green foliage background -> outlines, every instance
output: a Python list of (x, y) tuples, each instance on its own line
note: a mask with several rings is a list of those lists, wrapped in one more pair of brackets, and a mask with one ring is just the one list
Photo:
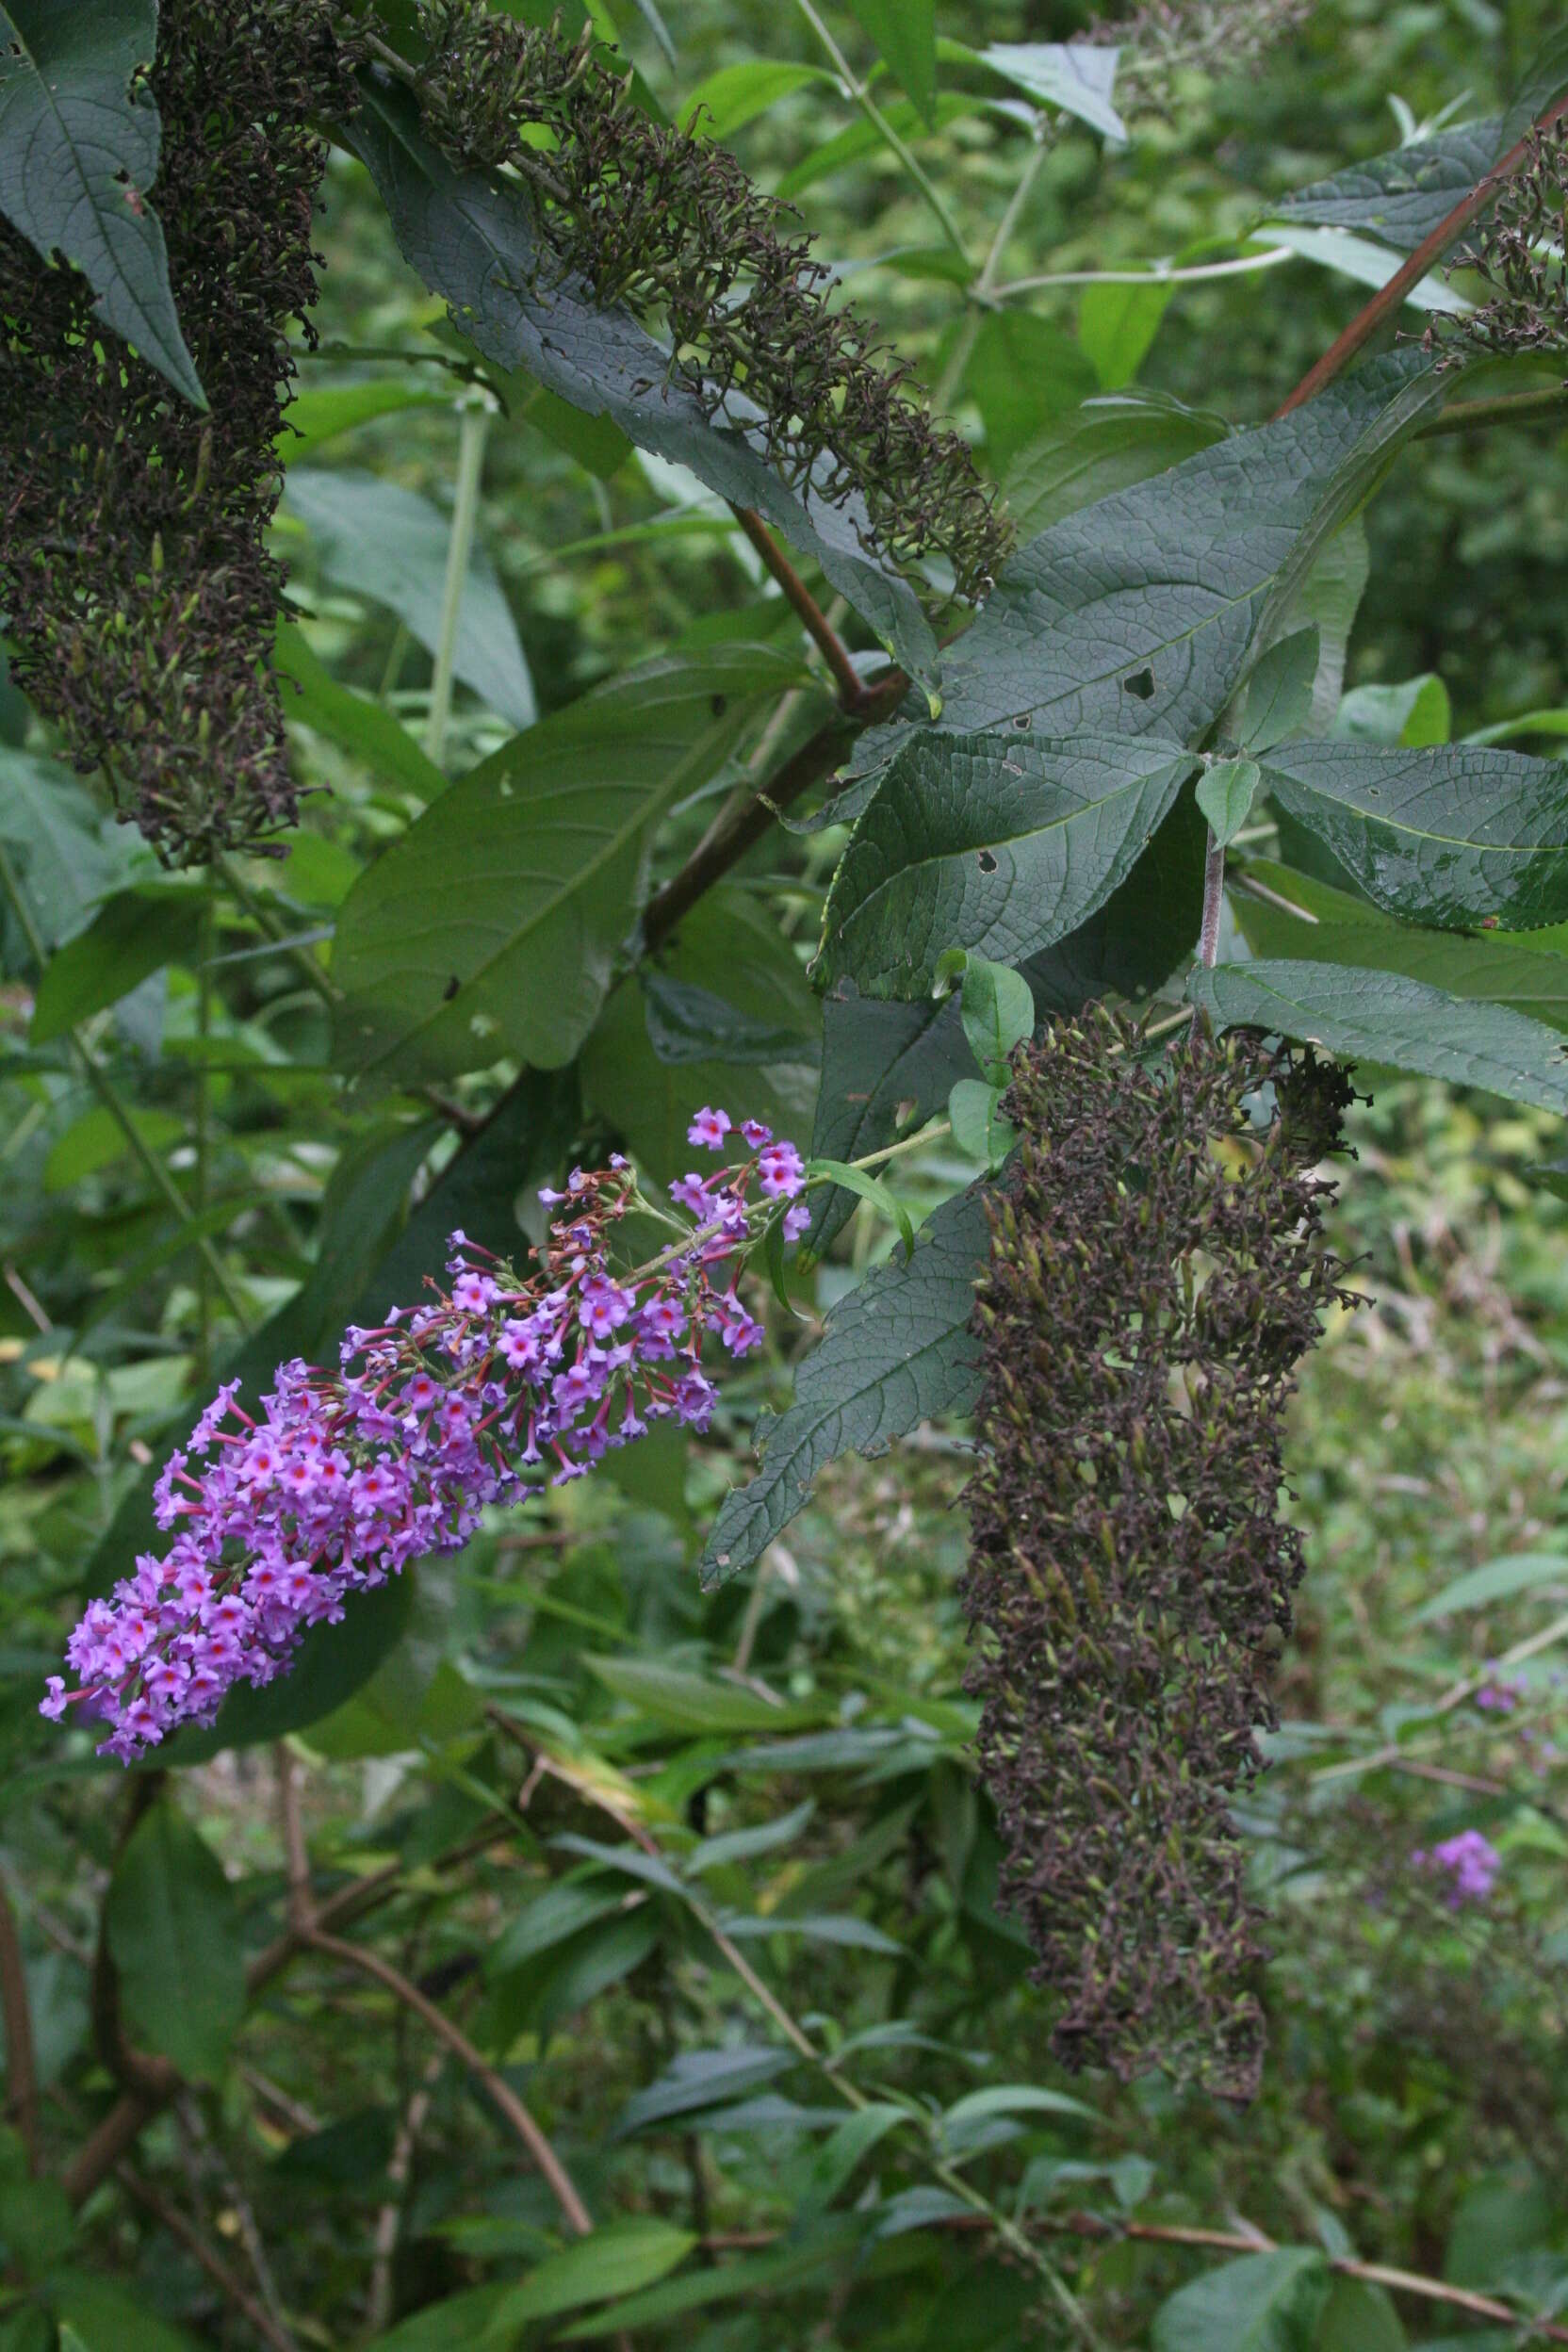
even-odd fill
[[(576, 1073), (542, 1073), (444, 1188), (455, 1137), (497, 1099), (498, 1074), (428, 1063), (437, 1095), (345, 1088), (332, 1068), (333, 990), (355, 985), (342, 903), (442, 783), (424, 757), (430, 622), (462, 433), (432, 300), (401, 263), (360, 166), (336, 155), (328, 178), (321, 353), (305, 363), (282, 521), (300, 618), (282, 651), (307, 812), (286, 864), (239, 861), (220, 889), (156, 874), (0, 694), (0, 836), (52, 960), (41, 984), (13, 907), (0, 915), (0, 1870), (20, 1914), (50, 2148), (68, 2156), (117, 2101), (96, 1939), (106, 1936), (131, 2039), (189, 2078), (74, 2212), (10, 2134), (0, 2150), (0, 2352), (372, 2344), (382, 2352), (616, 2340), (696, 2352), (955, 2352), (1037, 2342), (1329, 2352), (1516, 2340), (1497, 2311), (1555, 2313), (1568, 2302), (1564, 1702), (1549, 1641), (1520, 1665), (1511, 1712), (1452, 1697), (1568, 1607), (1563, 1482), (1568, 1282), (1547, 1115), (1408, 1080), (1376, 1083), (1339, 1213), (1344, 1250), (1378, 1307), (1332, 1330), (1298, 1403), (1292, 1453), (1313, 1570), (1282, 1679), (1278, 1764), (1245, 1816), (1272, 1923), (1266, 2086), (1245, 2115), (1166, 2085), (1064, 2080), (1017, 1931), (994, 1910), (998, 1841), (965, 1759), (973, 1711), (961, 1694), (962, 1425), (923, 1426), (893, 1460), (839, 1462), (757, 1575), (704, 1596), (695, 1564), (725, 1494), (829, 1309), (897, 1234), (863, 1205), (726, 1398), (712, 1442), (654, 1441), (358, 1613), (355, 1643), (225, 1723), (177, 1774), (125, 1780), (38, 1722), (36, 1690), (103, 1559), (147, 1540), (141, 1473), (247, 1325), (251, 1373), (325, 1346), (364, 1297), (411, 1296), (449, 1224), (511, 1226), (582, 1126), (627, 1132), (660, 1176), (679, 1165), (686, 1102), (725, 1092), (803, 1134), (816, 1087), (804, 970), (842, 831), (769, 838), (683, 933), (670, 971), (801, 1041), (765, 1066), (661, 1062), (633, 982), (609, 1002)], [(1129, 376), (1235, 422), (1265, 417), (1357, 306), (1359, 289), (1311, 263), (1181, 286), (1165, 308), (1067, 285), (1005, 314), (964, 306), (918, 188), (820, 78), (727, 134), (761, 182), (793, 189), (823, 250), (1002, 472), (1068, 403)], [(512, 727), (675, 652), (707, 663), (696, 699), (777, 693), (731, 659), (759, 639), (799, 666), (791, 623), (714, 501), (521, 383), (488, 435), (465, 657), (444, 759), (505, 782)], [(1010, 228), (1003, 273), (1116, 271), (1244, 234), (1274, 199), (1392, 143), (1395, 116), (1494, 110), (1551, 24), (1539, 5), (1324, 0), (1261, 68), (1228, 81), (1178, 73), (1124, 153), (1068, 129)], [(1562, 592), (1568, 437), (1540, 424), (1420, 444), (1367, 513), (1371, 565), (1348, 673), (1357, 690), (1425, 678), (1425, 742), (1568, 704)], [(268, 1974), (285, 1870), (269, 1740), (292, 1731), (319, 1894), (372, 1893), (351, 1934), (425, 1992), (546, 2123), (600, 2228), (580, 2252), (478, 2083), (383, 1986), (322, 1952)], [(715, 74), (822, 59), (808, 26), (774, 0), (698, 0), (669, 16), (673, 67), (644, 8), (617, 10), (625, 45), (672, 113)], [(972, 256), (984, 253), (1019, 178), (1017, 130), (975, 106), (912, 135)], [(1497, 1897), (1484, 1913), (1448, 1914), (1408, 1856), (1471, 1824), (1503, 1852)], [(733, 774), (679, 780), (696, 703), (675, 703), (659, 873), (675, 870)], [(1070, 8), (939, 0), (938, 30), (970, 43), (1068, 38)], [(950, 1142), (889, 1178), (917, 1218), (976, 1173)], [(862, 70), (883, 10), (826, 12)], [(1539, 1563), (1516, 1587), (1444, 1593), (1512, 1554)], [(225, 2292), (166, 2216), (186, 2215), (242, 2289)], [(400, 516), (415, 543), (396, 595), (386, 557)], [(998, 2216), (1055, 2265), (1055, 2290), (999, 2230)], [(1380, 2264), (1457, 2291), (1390, 2295)]]

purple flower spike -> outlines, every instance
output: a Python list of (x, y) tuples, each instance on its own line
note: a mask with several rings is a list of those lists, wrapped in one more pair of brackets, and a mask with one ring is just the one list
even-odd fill
[[(713, 1332), (735, 1359), (761, 1344), (764, 1330), (735, 1295), (737, 1262), (774, 1202), (804, 1188), (800, 1153), (750, 1121), (742, 1134), (761, 1137), (760, 1155), (670, 1188), (694, 1219), (690, 1239), (633, 1274), (611, 1270), (611, 1232), (636, 1200), (635, 1175), (622, 1157), (600, 1172), (573, 1168), (565, 1193), (542, 1193), (570, 1217), (551, 1230), (529, 1279), (458, 1232), (449, 1237), (450, 1286), (414, 1308), (392, 1308), (380, 1327), (347, 1331), (337, 1372), (296, 1361), (279, 1367), (254, 1418), (226, 1383), (165, 1466), (155, 1490), (157, 1525), (172, 1538), (164, 1556), (143, 1555), (108, 1597), (92, 1600), (66, 1646), (76, 1687), (50, 1675), (41, 1711), (58, 1722), (74, 1707), (109, 1726), (100, 1750), (128, 1761), (187, 1723), (209, 1725), (236, 1682), (260, 1687), (286, 1670), (307, 1627), (341, 1619), (347, 1595), (383, 1584), (412, 1560), (466, 1546), (486, 1505), (516, 1499), (531, 1468), (562, 1486), (662, 1418), (705, 1430), (718, 1395), (699, 1367), (704, 1333)], [(691, 1123), (690, 1139), (720, 1152), (733, 1125), (727, 1112), (705, 1107)], [(787, 1213), (790, 1238), (803, 1229), (804, 1208)]]
[(1470, 1829), (1436, 1845), (1430, 1852), (1417, 1851), (1411, 1857), (1413, 1867), (1444, 1872), (1450, 1881), (1446, 1898), (1449, 1907), (1457, 1910), (1468, 1903), (1484, 1903), (1489, 1897), (1501, 1865), (1501, 1855), (1481, 1832)]

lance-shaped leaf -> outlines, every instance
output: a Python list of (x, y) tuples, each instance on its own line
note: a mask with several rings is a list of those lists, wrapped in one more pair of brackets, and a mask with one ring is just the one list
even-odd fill
[(58, 253), (83, 270), (93, 289), (98, 316), (188, 400), (204, 408), (205, 400), (174, 310), (163, 229), (146, 196), (157, 171), (161, 127), (151, 92), (132, 78), (153, 60), (156, 32), (156, 0), (8, 0), (0, 8), (0, 209), (47, 261)]
[(1189, 997), (1222, 1027), (1246, 1025), (1319, 1045), (1331, 1053), (1474, 1087), (1568, 1116), (1568, 1045), (1559, 1034), (1500, 1004), (1473, 1002), (1396, 973), (1314, 961), (1269, 961), (1195, 970), (1189, 983)]
[(335, 1038), (339, 1063), (354, 1072), (433, 1078), (489, 1065), (506, 1054), (545, 1069), (570, 1062), (592, 1026), (645, 890), (651, 824), (675, 797), (705, 781), (721, 764), (757, 699), (773, 697), (799, 673), (768, 648), (742, 646), (692, 662), (666, 658), (627, 675), (542, 721), (450, 786), (354, 886), (339, 913), (333, 971), (344, 991)]
[(756, 406), (733, 392), (710, 416), (696, 390), (677, 372), (671, 352), (623, 309), (598, 305), (581, 281), (556, 276), (556, 264), (539, 237), (531, 202), (522, 183), (455, 169), (422, 138), (409, 93), (369, 79), (356, 117), (336, 135), (366, 164), (386, 206), (400, 246), (426, 284), (450, 302), (455, 324), (488, 358), (506, 368), (526, 368), (550, 390), (589, 415), (608, 415), (637, 446), (689, 467), (707, 486), (736, 505), (757, 509), (824, 569), (916, 681), (934, 686), (939, 663), (931, 627), (908, 584), (867, 553), (866, 511), (857, 495), (835, 500), (824, 494), (825, 466), (812, 481), (787, 483), (763, 453)]
[(1376, 156), (1286, 196), (1272, 208), (1270, 219), (1366, 232), (1401, 253), (1413, 252), (1485, 176), (1498, 153), (1501, 117), (1489, 117)]
[[(1214, 723), (1242, 678), (1255, 631), (1266, 640), (1331, 535), (1368, 496), (1401, 441), (1446, 389), (1424, 354), (1404, 352), (1375, 361), (1285, 417), (1224, 440), (1169, 470), (1065, 516), (1028, 544), (1006, 565), (976, 623), (945, 658), (941, 727), (966, 733), (1014, 724), (1054, 738), (1092, 730), (1195, 742)], [(888, 727), (865, 737), (860, 765), (879, 764), (900, 744), (899, 732)]]
[(705, 1583), (720, 1582), (753, 1563), (806, 1502), (815, 1477), (827, 1462), (849, 1450), (874, 1454), (932, 1413), (967, 1408), (976, 1392), (978, 1343), (970, 1330), (975, 1284), (988, 1242), (984, 1191), (977, 1185), (944, 1204), (923, 1229), (912, 1255), (900, 1254), (877, 1269), (829, 1314), (822, 1341), (797, 1373), (794, 1401), (785, 1413), (758, 1430), (763, 1467), (747, 1487), (730, 1493), (721, 1510), (701, 1563)]
[(1279, 746), (1265, 761), (1266, 785), (1279, 808), (1313, 834), (1376, 905), (1405, 919), (1438, 927), (1468, 927), (1483, 922), (1525, 929), (1568, 918), (1568, 773), (1561, 762), (1491, 748), (1460, 744), (1410, 748), (1332, 741)]
[(955, 738), (931, 730), (913, 739), (894, 760), (858, 826), (830, 890), (817, 971), (830, 981), (848, 975), (865, 994), (910, 996), (929, 986), (943, 950), (959, 945), (999, 962), (1017, 963), (1075, 930), (1126, 877), (1174, 799), (1193, 759), (1177, 744), (1143, 737), (1088, 736), (1049, 743), (1018, 733)]

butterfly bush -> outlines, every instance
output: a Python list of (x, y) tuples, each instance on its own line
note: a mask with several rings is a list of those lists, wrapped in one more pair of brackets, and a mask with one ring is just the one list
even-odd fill
[(1436, 1845), (1429, 1853), (1417, 1849), (1411, 1857), (1413, 1868), (1437, 1871), (1447, 1879), (1446, 1900), (1450, 1908), (1459, 1909), (1468, 1903), (1484, 1903), (1492, 1893), (1494, 1882), (1501, 1866), (1501, 1855), (1481, 1832), (1470, 1828)]
[[(235, 1683), (262, 1687), (286, 1671), (306, 1628), (341, 1620), (348, 1595), (380, 1586), (417, 1557), (464, 1548), (487, 1505), (505, 1502), (544, 1479), (562, 1486), (662, 1418), (705, 1429), (718, 1394), (699, 1364), (707, 1334), (738, 1359), (760, 1345), (764, 1331), (736, 1294), (741, 1259), (764, 1224), (781, 1217), (785, 1240), (797, 1240), (808, 1221), (804, 1164), (796, 1148), (750, 1119), (738, 1130), (749, 1156), (706, 1176), (691, 1171), (669, 1187), (686, 1220), (662, 1214), (682, 1236), (649, 1265), (624, 1275), (612, 1267), (610, 1245), (617, 1221), (646, 1203), (624, 1157), (539, 1196), (557, 1214), (529, 1279), (458, 1231), (449, 1235), (449, 1289), (431, 1279), (431, 1299), (345, 1333), (336, 1373), (297, 1359), (280, 1366), (256, 1419), (238, 1402), (239, 1381), (224, 1383), (155, 1487), (156, 1524), (173, 1538), (164, 1555), (144, 1554), (108, 1597), (92, 1600), (66, 1647), (77, 1688), (50, 1675), (41, 1712), (58, 1721), (73, 1707), (110, 1727), (99, 1750), (128, 1762), (184, 1724), (209, 1725)], [(690, 1124), (689, 1141), (719, 1153), (731, 1150), (732, 1122), (725, 1111), (705, 1107)]]

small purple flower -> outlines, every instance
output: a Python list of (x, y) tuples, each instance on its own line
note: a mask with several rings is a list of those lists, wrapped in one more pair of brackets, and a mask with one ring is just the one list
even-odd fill
[(702, 1178), (694, 1171), (670, 1183), (668, 1189), (675, 1202), (699, 1218), (705, 1216), (710, 1206), (709, 1197)]
[(771, 1128), (757, 1119), (747, 1119), (742, 1123), (740, 1132), (746, 1144), (755, 1152), (773, 1141), (773, 1132)]
[(783, 1222), (783, 1237), (786, 1243), (794, 1243), (803, 1237), (809, 1228), (811, 1220), (811, 1211), (808, 1205), (803, 1202), (795, 1202), (786, 1211)]
[(716, 1152), (722, 1151), (732, 1124), (729, 1115), (722, 1109), (705, 1106), (697, 1111), (687, 1131), (687, 1140), (691, 1143)]
[(1444, 1871), (1450, 1883), (1446, 1898), (1450, 1908), (1458, 1909), (1467, 1903), (1484, 1903), (1490, 1895), (1502, 1860), (1497, 1851), (1480, 1832), (1470, 1828), (1438, 1844), (1429, 1853), (1418, 1849), (1410, 1857), (1414, 1868)]
[(758, 1163), (762, 1192), (768, 1197), (792, 1199), (805, 1188), (804, 1161), (792, 1142), (773, 1143), (761, 1152)]

